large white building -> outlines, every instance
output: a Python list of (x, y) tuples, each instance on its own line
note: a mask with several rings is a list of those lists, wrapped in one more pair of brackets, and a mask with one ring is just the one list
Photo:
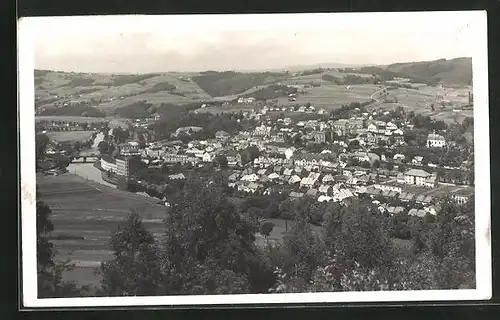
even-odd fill
[(427, 138), (427, 146), (430, 147), (443, 147), (446, 145), (446, 141), (444, 137), (440, 135), (436, 134), (429, 134)]
[(410, 184), (420, 186), (427, 187), (431, 188), (436, 186), (437, 182), (437, 178), (436, 174), (431, 174), (423, 170), (419, 169), (409, 169), (404, 175), (404, 180), (406, 184)]

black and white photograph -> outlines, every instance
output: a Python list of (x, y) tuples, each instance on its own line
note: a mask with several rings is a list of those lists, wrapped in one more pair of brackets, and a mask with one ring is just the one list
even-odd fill
[(487, 38), (486, 11), (427, 12), (118, 16), (31, 17), (19, 20), (19, 94), (22, 266), (21, 290), (24, 307), (151, 306), (338, 303), (412, 301), (486, 300), (491, 298), (490, 189)]

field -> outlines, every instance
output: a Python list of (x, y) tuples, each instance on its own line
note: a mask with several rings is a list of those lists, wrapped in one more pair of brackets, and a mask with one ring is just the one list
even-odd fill
[(284, 105), (303, 104), (310, 102), (316, 109), (323, 108), (326, 110), (331, 110), (340, 108), (342, 104), (348, 104), (352, 102), (360, 102), (369, 101), (371, 94), (378, 90), (378, 86), (374, 85), (352, 85), (348, 90), (346, 86), (341, 85), (325, 84), (319, 87), (307, 88), (307, 94), (298, 94), (295, 102), (288, 101), (288, 98), (285, 97), (277, 99), (279, 103)]
[(190, 103), (196, 100), (185, 97), (168, 93), (169, 92), (158, 92), (156, 93), (149, 93), (139, 94), (132, 96), (107, 102), (101, 103), (99, 106), (100, 109), (108, 112), (125, 106), (130, 105), (136, 102), (146, 101), (146, 103), (150, 103), (154, 105), (159, 105), (162, 103), (177, 104), (181, 104)]
[(41, 175), (37, 176), (37, 185), (41, 195), (41, 199), (51, 207), (53, 214), (51, 218), (55, 228), (54, 235), (70, 235), (74, 237), (84, 237), (80, 240), (53, 240), (54, 246), (58, 252), (56, 260), (65, 260), (69, 258), (77, 265), (77, 269), (65, 275), (69, 279), (78, 280), (78, 284), (95, 283), (99, 281), (97, 276), (92, 275), (93, 268), (97, 267), (101, 261), (112, 258), (112, 253), (109, 249), (108, 242), (110, 238), (110, 234), (126, 217), (132, 210), (138, 212), (144, 220), (145, 226), (156, 235), (163, 225), (162, 221), (165, 210), (164, 206), (158, 205), (152, 200), (145, 197), (118, 190), (94, 183), (68, 173), (58, 176), (47, 176)]
[[(408, 112), (413, 111), (417, 113), (434, 117), (437, 120), (441, 120), (448, 122), (462, 121), (466, 117), (473, 117), (473, 109), (466, 110), (454, 111), (454, 109), (459, 109), (468, 102), (468, 93), (472, 88), (453, 89), (449, 88), (444, 89), (435, 87), (425, 86), (418, 90), (401, 88), (389, 91), (388, 100), (396, 99), (398, 103), (388, 103), (382, 102), (371, 105), (368, 109), (371, 110), (375, 109), (380, 110), (392, 110), (398, 106), (402, 107)], [(444, 99), (448, 101), (454, 105), (441, 108), (440, 101)], [(435, 104), (435, 109), (433, 112), (430, 104)]]
[(67, 142), (86, 141), (90, 139), (93, 133), (93, 131), (70, 131), (66, 132), (47, 132), (47, 136), (51, 139), (60, 142)]

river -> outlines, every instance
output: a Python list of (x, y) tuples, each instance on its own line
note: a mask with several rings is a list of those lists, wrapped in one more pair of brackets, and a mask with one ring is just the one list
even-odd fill
[[(71, 163), (67, 168), (69, 172), (77, 175), (82, 177), (113, 188), (116, 188), (116, 186), (107, 182), (102, 179), (101, 175), (101, 171), (95, 167), (94, 167), (93, 163)], [(99, 133), (94, 140), (94, 142), (91, 148), (92, 151), (98, 152), (98, 146), (100, 142), (104, 140), (104, 135), (101, 133)]]

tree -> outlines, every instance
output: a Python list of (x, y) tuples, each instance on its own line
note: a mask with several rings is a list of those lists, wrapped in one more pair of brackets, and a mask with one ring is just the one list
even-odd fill
[(260, 232), (263, 236), (267, 238), (271, 233), (275, 225), (271, 222), (269, 221), (265, 221), (260, 227)]
[(243, 290), (247, 293), (266, 292), (271, 283), (262, 283), (261, 274), (270, 274), (271, 270), (263, 262), (255, 245), (255, 227), (240, 215), (233, 204), (224, 196), (223, 191), (224, 184), (221, 176), (217, 176), (209, 182), (196, 178), (191, 178), (187, 180), (184, 188), (171, 197), (171, 207), (165, 220), (166, 225), (165, 250), (167, 277), (170, 286), (168, 292), (172, 294), (189, 294), (203, 288), (205, 293), (217, 293), (217, 281), (212, 280), (212, 286), (205, 285), (206, 279), (197, 277), (194, 273), (198, 268), (211, 268), (215, 270), (220, 270), (219, 274), (238, 278), (240, 285), (228, 288), (229, 293), (239, 293)]
[(113, 233), (110, 241), (110, 245), (113, 251), (114, 259), (101, 264), (100, 273), (103, 277), (101, 282), (102, 288), (102, 292), (107, 295), (123, 296), (124, 295), (156, 295), (161, 293), (163, 282), (162, 284), (161, 262), (159, 254), (159, 249), (153, 236), (145, 228), (137, 213), (132, 212), (124, 223), (119, 226)]
[(228, 161), (226, 156), (221, 154), (222, 155), (218, 155), (214, 158), (214, 162), (218, 164), (221, 168), (227, 168), (228, 164)]
[(98, 148), (101, 155), (108, 154), (109, 154), (110, 150), (110, 145), (107, 141), (103, 140), (98, 144)]
[(36, 155), (37, 159), (42, 160), (44, 159), (45, 155), (45, 151), (50, 141), (49, 137), (45, 134), (37, 134), (36, 137), (35, 146), (36, 144)]
[(260, 156), (260, 152), (258, 148), (255, 146), (250, 146), (242, 151), (241, 154), (242, 164), (245, 164), (253, 161), (254, 159), (259, 157)]
[(431, 249), (433, 254), (437, 257), (440, 267), (438, 278), (439, 288), (448, 289), (471, 288), (475, 286), (475, 247), (474, 210), (467, 206), (462, 208), (458, 207), (448, 196), (438, 201), (439, 213), (437, 216), (435, 227), (431, 234)]
[(129, 131), (127, 130), (125, 130), (120, 127), (115, 127), (112, 132), (112, 134), (116, 143), (122, 143), (126, 141), (126, 140), (129, 136)]
[(268, 255), (271, 254), (270, 258), (277, 261), (277, 284), (270, 290), (273, 292), (303, 292), (307, 291), (308, 284), (312, 277), (315, 269), (322, 263), (324, 254), (324, 247), (322, 242), (318, 235), (314, 233), (308, 221), (308, 216), (299, 211), (295, 211), (294, 221), (291, 232), (286, 235), (283, 240), (283, 245), (276, 251), (268, 250)]

